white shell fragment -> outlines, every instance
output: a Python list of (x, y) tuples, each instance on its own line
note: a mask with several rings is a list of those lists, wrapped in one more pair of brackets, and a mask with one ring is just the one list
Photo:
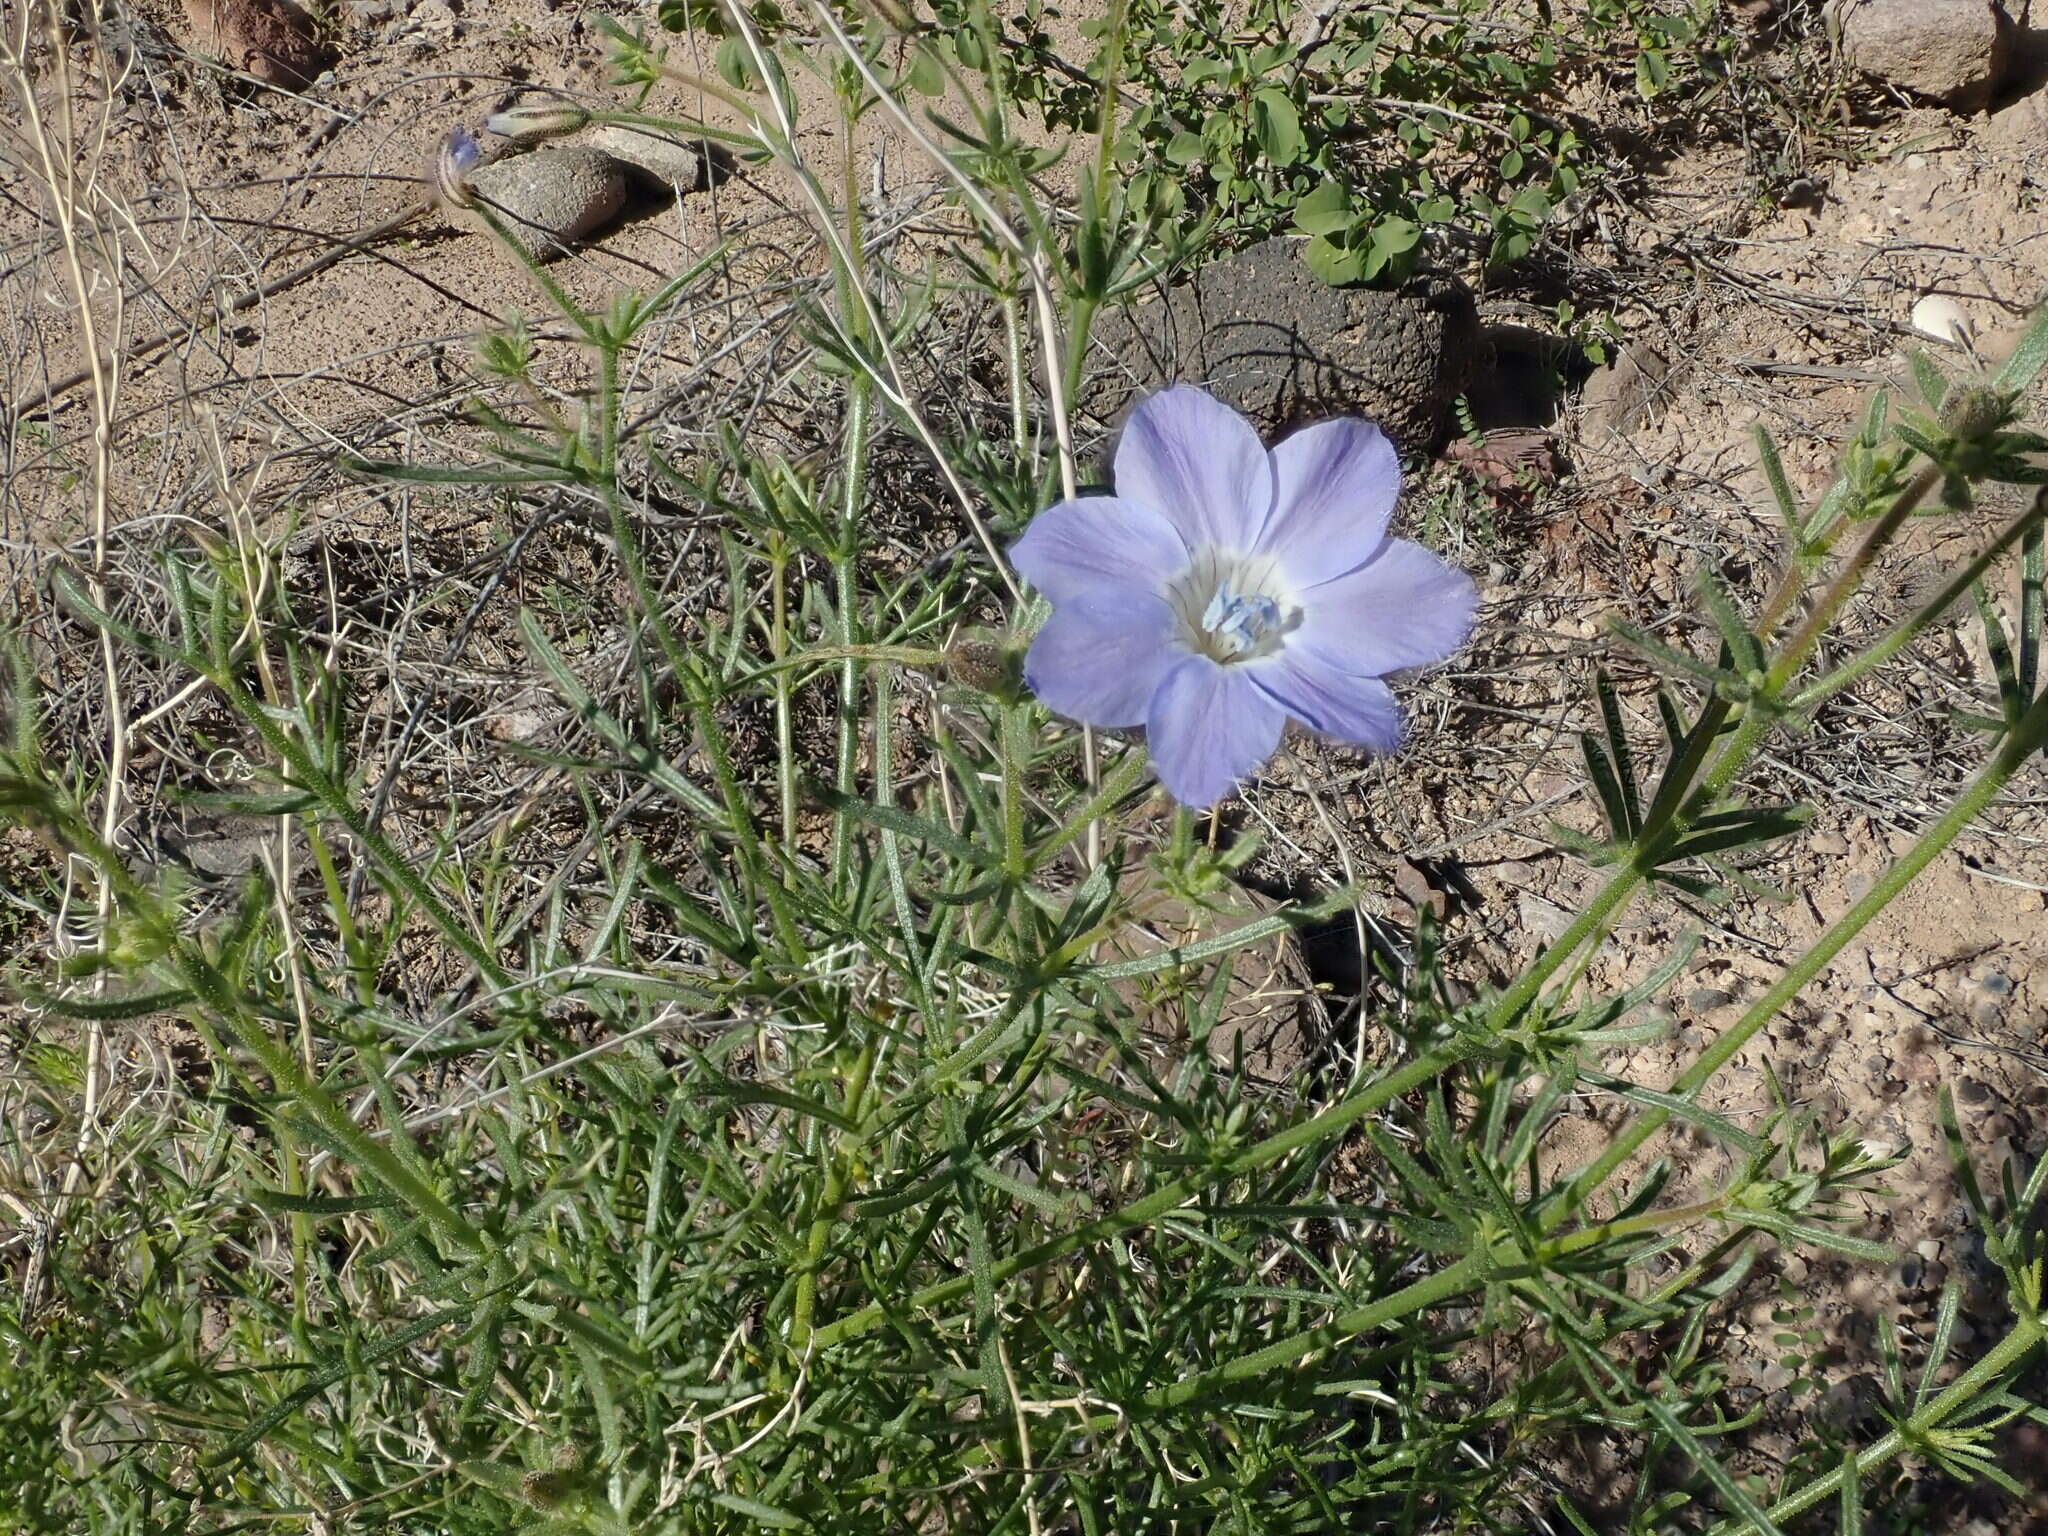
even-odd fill
[(1953, 299), (1943, 294), (1928, 294), (1920, 299), (1913, 308), (1910, 321), (1912, 328), (1921, 335), (1950, 346), (1967, 346), (1974, 335), (1974, 327), (1967, 312)]

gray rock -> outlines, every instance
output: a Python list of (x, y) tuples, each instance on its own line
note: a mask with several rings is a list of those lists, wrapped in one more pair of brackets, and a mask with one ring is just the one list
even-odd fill
[(573, 147), (591, 147), (609, 156), (643, 179), (678, 194), (697, 190), (703, 183), (704, 160), (699, 148), (636, 126), (621, 124), (598, 124), (577, 138)]
[(1935, 99), (1961, 112), (1987, 109), (2011, 62), (2017, 28), (1999, 0), (1835, 0), (1829, 11), (1839, 25), (1844, 55), (1858, 69), (1912, 93)]
[(625, 175), (618, 162), (594, 148), (550, 146), (504, 159), (470, 173), (467, 184), (480, 200), (488, 204), (509, 233), (540, 261), (552, 260), (570, 246), (617, 215), (625, 199)]
[(1465, 388), (1483, 351), (1476, 307), (1469, 290), (1448, 276), (1422, 276), (1395, 290), (1329, 287), (1308, 270), (1292, 240), (1273, 239), (1211, 265), (1161, 297), (1099, 318), (1085, 406), (1103, 420), (1115, 418), (1134, 396), (1173, 382), (1199, 383), (1269, 432), (1331, 415), (1362, 415), (1378, 423), (1406, 457), (1430, 451), (1443, 441), (1451, 403)]

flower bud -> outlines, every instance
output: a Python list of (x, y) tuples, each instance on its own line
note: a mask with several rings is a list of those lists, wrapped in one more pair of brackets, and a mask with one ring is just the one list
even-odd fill
[(901, 34), (914, 35), (922, 29), (916, 14), (904, 0), (866, 0), (867, 7), (873, 15), (885, 25)]
[(464, 209), (475, 207), (475, 197), (467, 183), (468, 173), (480, 163), (482, 156), (481, 146), (467, 128), (458, 126), (447, 134), (429, 162), (427, 181), (439, 200), (449, 207)]
[(523, 143), (561, 137), (581, 129), (591, 120), (591, 112), (573, 104), (554, 100), (538, 100), (519, 103), (492, 114), (485, 121), (484, 128), (490, 133), (517, 143)]
[(1016, 653), (985, 633), (962, 636), (946, 649), (945, 658), (948, 675), (956, 683), (999, 697), (1015, 697), (1021, 693), (1021, 672)]
[(2003, 427), (2012, 418), (2007, 397), (1993, 388), (1976, 386), (1958, 390), (1947, 403), (1942, 412), (1942, 425), (1961, 442), (1977, 442)]

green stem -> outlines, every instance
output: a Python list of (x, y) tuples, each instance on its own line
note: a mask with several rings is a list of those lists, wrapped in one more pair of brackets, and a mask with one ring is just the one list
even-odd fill
[[(2042, 695), (2024, 715), (1978, 778), (1901, 858), (1730, 1028), (1723, 1033), (1666, 1092), (1687, 1098), (1706, 1084), (1798, 993), (1985, 810), (2015, 772), (2048, 738), (2048, 694)], [(1670, 1111), (1658, 1109), (1645, 1112), (1578, 1176), (1561, 1212), (1582, 1208), (1586, 1199), (1670, 1119)]]
[(452, 1244), (472, 1253), (482, 1250), (482, 1236), (453, 1209), (395, 1149), (418, 1155), (401, 1126), (392, 1126), (390, 1147), (370, 1135), (325, 1091), (289, 1048), (274, 1040), (228, 978), (179, 929), (175, 918), (131, 875), (117, 853), (86, 820), (66, 804), (53, 807), (65, 839), (98, 868), (123, 910), (140, 923), (177, 969), (182, 982), (192, 991), (199, 1015), (221, 1019), (282, 1092), (298, 1102), (325, 1141), (371, 1173)]
[[(827, 1176), (809, 1232), (803, 1268), (797, 1282), (789, 1338), (791, 1353), (801, 1361), (811, 1346), (818, 1277), (823, 1266), (831, 1234), (843, 1206), (849, 1180), (848, 1151), (829, 1130), (825, 1130)], [(858, 1057), (848, 1080), (843, 1109), (849, 1121), (858, 1124), (864, 1109), (865, 1096), (875, 1060), (875, 1041), (871, 1034)]]
[(1924, 497), (1941, 480), (1941, 467), (1931, 464), (1918, 472), (1874, 525), (1772, 665), (1766, 686), (1771, 697), (1779, 696), (1806, 661), (1833, 620), (1861, 586), (1868, 571)]
[(1914, 616), (1891, 631), (1868, 650), (1803, 690), (1788, 706), (1795, 711), (1807, 710), (1828, 696), (1850, 686), (1898, 653), (1967, 593), (1990, 565), (2048, 516), (2048, 495), (2043, 495), (2011, 523)]
[[(1013, 1254), (992, 1266), (992, 1281), (997, 1284), (1054, 1261), (1086, 1245), (1147, 1226), (1184, 1205), (1214, 1185), (1266, 1167), (1299, 1150), (1330, 1139), (1397, 1098), (1416, 1089), (1476, 1052), (1478, 1046), (1461, 1042), (1440, 1047), (1404, 1065), (1357, 1094), (1288, 1129), (1273, 1134), (1230, 1159), (1165, 1186), (1126, 1207)], [(973, 1282), (966, 1276), (934, 1284), (892, 1305), (874, 1304), (818, 1329), (814, 1337), (819, 1350), (876, 1329), (895, 1311), (927, 1311), (965, 1295)]]
[(1590, 904), (1553, 944), (1541, 952), (1501, 996), (1488, 1015), (1487, 1026), (1495, 1031), (1507, 1027), (1527, 1009), (1547, 980), (1628, 900), (1645, 879), (1641, 871), (1630, 864), (1617, 871)]
[(1306, 1330), (1216, 1368), (1148, 1393), (1142, 1401), (1148, 1409), (1172, 1409), (1228, 1386), (1297, 1363), (1309, 1355), (1416, 1312), (1432, 1308), (1484, 1281), (1492, 1264), (1490, 1254), (1473, 1254), (1376, 1302), (1342, 1314), (1317, 1328)]
[[(1767, 1512), (1774, 1522), (1782, 1524), (1837, 1492), (1851, 1469), (1859, 1476), (1906, 1453), (1954, 1414), (1968, 1406), (1991, 1384), (2019, 1365), (2044, 1337), (2039, 1321), (2023, 1317), (2003, 1339), (1936, 1397), (1898, 1427), (1855, 1457), (1852, 1466), (1838, 1466), (1780, 1501)], [(1753, 1528), (1746, 1523), (1730, 1521), (1713, 1527), (1708, 1536), (1737, 1536)]]

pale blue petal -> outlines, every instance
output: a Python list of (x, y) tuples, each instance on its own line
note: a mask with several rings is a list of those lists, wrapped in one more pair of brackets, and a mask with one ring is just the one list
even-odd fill
[(1399, 749), (1403, 735), (1401, 711), (1389, 688), (1376, 678), (1355, 676), (1329, 668), (1312, 653), (1290, 645), (1282, 654), (1253, 672), (1257, 684), (1292, 718), (1325, 735), (1387, 755)]
[(1161, 782), (1176, 801), (1196, 810), (1211, 806), (1266, 761), (1277, 750), (1285, 724), (1285, 711), (1248, 677), (1246, 667), (1223, 667), (1205, 657), (1188, 655), (1167, 670), (1150, 702), (1147, 723), (1148, 746)]
[(1358, 568), (1381, 548), (1402, 481), (1396, 451), (1377, 426), (1358, 417), (1322, 422), (1292, 434), (1271, 451), (1277, 486), (1273, 511), (1260, 534), (1256, 549), (1279, 556), (1290, 580), (1300, 588)]
[(1196, 387), (1180, 385), (1148, 397), (1133, 410), (1117, 448), (1114, 467), (1118, 497), (1144, 503), (1172, 522), (1193, 551), (1210, 546), (1248, 550), (1274, 504), (1274, 470), (1255, 430), (1244, 417)]
[(1298, 629), (1287, 637), (1286, 650), (1302, 649), (1334, 671), (1367, 677), (1434, 664), (1454, 653), (1468, 636), (1478, 597), (1471, 579), (1417, 543), (1395, 539), (1385, 541), (1373, 559), (1349, 573), (1302, 591), (1303, 618)]
[(1137, 726), (1146, 722), (1150, 702), (1170, 664), (1187, 654), (1171, 644), (1173, 618), (1164, 600), (1146, 592), (1120, 591), (1111, 600), (1087, 597), (1060, 605), (1030, 645), (1024, 664), (1025, 681), (1035, 695), (1052, 711), (1083, 723), (1110, 728)]
[(1122, 497), (1084, 497), (1058, 503), (1039, 513), (1008, 552), (1013, 566), (1031, 585), (1057, 605), (1083, 598), (1104, 599), (1131, 589), (1155, 593), (1190, 564), (1190, 553), (1172, 523), (1145, 504)]

